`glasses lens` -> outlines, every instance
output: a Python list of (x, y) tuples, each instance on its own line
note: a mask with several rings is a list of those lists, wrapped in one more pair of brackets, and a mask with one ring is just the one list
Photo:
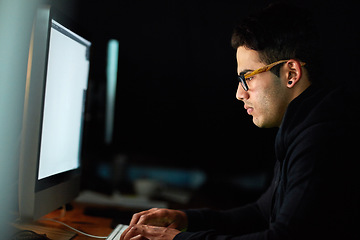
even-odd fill
[(242, 86), (245, 91), (248, 91), (248, 87), (246, 83), (245, 78), (243, 74), (240, 74), (238, 77), (238, 79)]

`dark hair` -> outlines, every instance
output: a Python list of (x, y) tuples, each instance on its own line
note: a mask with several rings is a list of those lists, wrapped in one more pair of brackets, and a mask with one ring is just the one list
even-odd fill
[[(249, 16), (243, 19), (234, 30), (231, 41), (232, 45), (236, 50), (240, 45), (259, 52), (260, 60), (267, 64), (281, 60), (288, 59), (297, 59), (306, 63), (306, 69), (308, 69), (310, 81), (314, 82), (314, 80), (318, 81), (318, 76), (320, 72), (321, 54), (318, 33), (312, 18), (310, 12), (302, 8), (283, 3), (275, 3), (255, 14)], [(280, 66), (272, 71), (279, 76)]]

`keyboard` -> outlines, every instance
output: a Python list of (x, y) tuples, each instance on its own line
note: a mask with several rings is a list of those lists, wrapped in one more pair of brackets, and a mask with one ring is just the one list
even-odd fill
[(127, 229), (128, 225), (118, 224), (116, 227), (106, 239), (107, 240), (119, 240), (122, 233)]

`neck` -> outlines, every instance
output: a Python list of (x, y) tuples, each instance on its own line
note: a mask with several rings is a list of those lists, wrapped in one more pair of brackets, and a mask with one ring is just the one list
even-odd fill
[(311, 85), (311, 81), (309, 80), (308, 73), (306, 70), (307, 69), (300, 69), (299, 77), (300, 77), (296, 83), (293, 87), (289, 89), (291, 91), (289, 92), (290, 98), (288, 104), (293, 100), (296, 98), (303, 92)]
[(302, 78), (300, 82), (299, 80), (296, 85), (293, 88), (289, 89), (290, 91), (288, 95), (286, 107), (284, 110), (283, 115), (281, 119), (278, 124), (278, 127), (280, 127), (281, 123), (287, 109), (287, 108), (291, 102), (307, 89), (310, 85), (311, 87), (311, 82), (306, 78)]
[(311, 86), (311, 82), (307, 80), (305, 81), (299, 81), (297, 85), (293, 90), (291, 101), (289, 103), (294, 99), (297, 97), (303, 92), (310, 86)]

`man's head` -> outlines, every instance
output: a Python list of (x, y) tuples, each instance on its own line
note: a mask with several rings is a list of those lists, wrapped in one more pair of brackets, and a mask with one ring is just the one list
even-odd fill
[[(309, 86), (311, 82), (317, 80), (319, 58), (317, 42), (317, 35), (309, 16), (309, 14), (302, 9), (287, 5), (281, 4), (277, 4), (269, 7), (257, 14), (244, 19), (234, 31), (232, 38), (232, 45), (237, 51), (236, 55), (238, 67), (238, 74), (244, 78), (248, 89), (239, 83), (238, 89), (236, 97), (244, 102), (244, 106), (249, 114), (253, 116), (253, 122), (260, 127), (279, 127), (283, 117), (289, 103)], [(277, 62), (281, 60), (287, 60), (273, 66), (271, 68), (249, 77), (244, 73), (249, 73), (270, 64)]]

